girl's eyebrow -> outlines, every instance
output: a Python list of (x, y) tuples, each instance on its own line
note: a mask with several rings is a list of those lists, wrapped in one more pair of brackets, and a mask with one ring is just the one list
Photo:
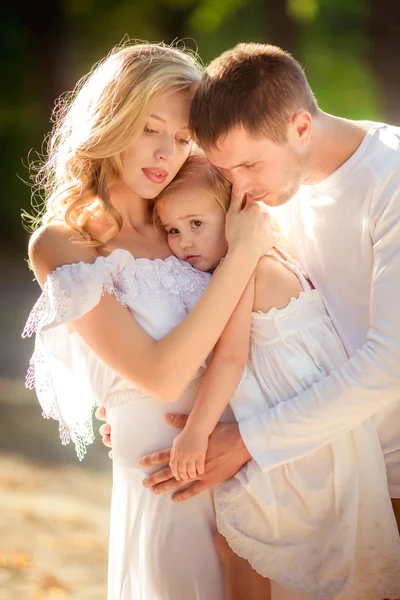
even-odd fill
[[(191, 218), (201, 218), (205, 216), (201, 214), (188, 214), (190, 215), (186, 215), (178, 217), (177, 220), (183, 220)], [(163, 223), (163, 227), (167, 227), (172, 225), (169, 223)]]

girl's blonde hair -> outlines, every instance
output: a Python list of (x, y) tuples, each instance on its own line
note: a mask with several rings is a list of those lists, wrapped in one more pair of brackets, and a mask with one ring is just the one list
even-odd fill
[[(121, 230), (122, 218), (109, 201), (108, 188), (113, 181), (122, 175), (122, 154), (141, 132), (149, 104), (161, 95), (178, 91), (193, 92), (201, 77), (201, 69), (195, 56), (185, 51), (163, 44), (140, 43), (116, 48), (85, 77), (79, 82), (74, 92), (60, 101), (54, 115), (55, 124), (48, 143), (47, 158), (36, 178), (37, 188), (44, 193), (44, 211), (32, 219), (35, 226), (53, 221), (61, 221), (80, 234), (79, 237), (89, 245), (98, 246), (105, 244)], [(94, 213), (97, 218), (106, 217), (110, 225), (106, 234), (99, 234), (91, 224)]]
[(197, 150), (189, 156), (171, 183), (156, 197), (154, 209), (155, 222), (160, 226), (160, 222), (157, 215), (157, 205), (165, 200), (178, 189), (188, 185), (206, 191), (218, 204), (222, 210), (226, 213), (229, 207), (231, 194), (231, 184), (224, 175), (209, 162), (200, 150)]

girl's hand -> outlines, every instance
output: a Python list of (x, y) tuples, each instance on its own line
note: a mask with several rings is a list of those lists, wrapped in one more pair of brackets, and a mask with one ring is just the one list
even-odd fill
[(242, 209), (243, 203), (243, 198), (232, 195), (231, 202), (226, 219), (226, 238), (230, 249), (239, 247), (242, 252), (251, 253), (257, 259), (269, 252), (273, 246), (275, 241), (271, 220), (267, 207), (262, 201), (250, 201)]
[(205, 465), (205, 459), (208, 446), (208, 436), (185, 428), (175, 439), (172, 447), (169, 465), (173, 475), (177, 481), (186, 481), (195, 479), (204, 473)]

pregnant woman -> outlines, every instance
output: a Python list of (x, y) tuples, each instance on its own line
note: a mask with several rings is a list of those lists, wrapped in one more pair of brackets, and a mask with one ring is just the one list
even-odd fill
[(104, 404), (113, 430), (113, 489), (110, 538), (109, 600), (223, 600), (224, 594), (221, 571), (213, 540), (215, 517), (211, 494), (208, 490), (189, 503), (175, 504), (168, 495), (153, 495), (141, 486), (146, 473), (137, 466), (140, 456), (172, 444), (175, 430), (164, 422), (164, 412), (189, 412), (195, 400), (203, 370), (202, 365), (218, 339), (243, 292), (260, 257), (270, 250), (273, 242), (269, 218), (264, 206), (254, 202), (241, 211), (239, 199), (233, 199), (227, 218), (228, 254), (213, 278), (172, 256), (165, 238), (152, 224), (153, 199), (170, 183), (192, 150), (188, 122), (192, 93), (202, 74), (192, 56), (165, 45), (139, 44), (115, 50), (86, 77), (59, 112), (49, 145), (47, 160), (38, 178), (46, 193), (46, 208), (30, 244), (30, 260), (43, 291), (30, 316), (24, 335), (37, 334), (27, 382), (35, 387), (45, 415), (59, 420), (62, 442), (74, 441), (80, 458), (93, 437), (91, 415), (94, 404)]

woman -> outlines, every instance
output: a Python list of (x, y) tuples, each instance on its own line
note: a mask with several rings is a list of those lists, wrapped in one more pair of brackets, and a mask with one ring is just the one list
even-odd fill
[(259, 257), (272, 247), (272, 234), (266, 209), (257, 202), (240, 211), (240, 199), (233, 199), (227, 222), (228, 254), (213, 280), (172, 256), (165, 239), (152, 225), (152, 201), (177, 173), (190, 152), (191, 141), (187, 125), (192, 92), (201, 75), (194, 58), (167, 45), (131, 45), (113, 52), (85, 79), (59, 115), (49, 144), (49, 156), (42, 175), (48, 198), (41, 226), (30, 241), (29, 257), (43, 292), (32, 312), (24, 334), (38, 332), (27, 383), (36, 389), (45, 414), (59, 420), (62, 442), (74, 441), (80, 458), (93, 437), (91, 415), (94, 404), (104, 403), (113, 431), (114, 475), (110, 541), (109, 600), (221, 600), (224, 596), (221, 573), (213, 541), (215, 517), (210, 493), (204, 493), (186, 505), (172, 503), (169, 497), (150, 494), (141, 486), (145, 475), (138, 465), (139, 457), (173, 441), (173, 431), (162, 418), (167, 410), (189, 411), (194, 401), (202, 372), (201, 365), (218, 339), (246, 286)]

